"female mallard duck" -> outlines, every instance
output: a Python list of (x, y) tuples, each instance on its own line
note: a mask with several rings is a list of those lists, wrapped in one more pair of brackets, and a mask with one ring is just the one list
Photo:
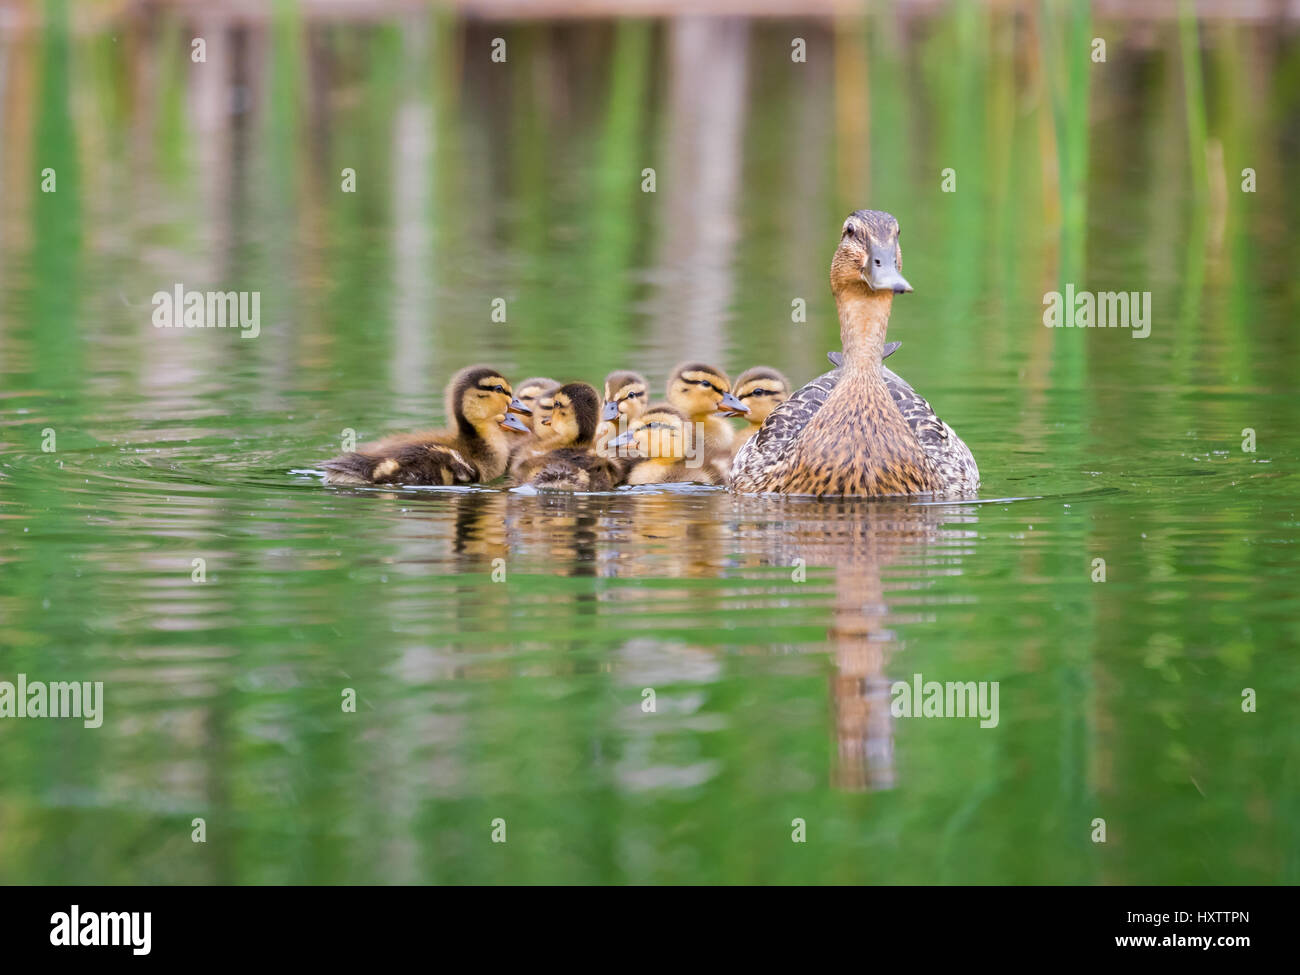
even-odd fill
[(552, 395), (553, 408), (550, 416), (541, 421), (549, 430), (541, 443), (546, 449), (520, 463), (514, 472), (515, 479), (541, 489), (579, 491), (607, 491), (612, 489), (619, 479), (619, 469), (613, 462), (596, 454), (593, 448), (593, 440), (600, 416), (601, 400), (595, 388), (586, 383), (576, 382), (559, 387)]
[(667, 383), (667, 403), (686, 415), (702, 434), (702, 445), (706, 459), (730, 458), (735, 431), (723, 418), (748, 414), (749, 408), (732, 394), (730, 380), (722, 370), (699, 363), (683, 363), (674, 370)]
[(546, 394), (551, 393), (561, 385), (553, 379), (543, 377), (531, 377), (520, 382), (515, 388), (515, 397), (533, 412), (524, 423), (536, 434), (540, 425), (541, 413), (538, 407), (538, 401)]
[(644, 376), (638, 373), (629, 371), (614, 371), (606, 377), (604, 385), (604, 402), (595, 439), (595, 450), (604, 457), (613, 456), (608, 442), (618, 435), (620, 423), (624, 426), (641, 416), (647, 404), (648, 384)]
[(913, 291), (902, 275), (898, 221), (889, 213), (863, 210), (849, 215), (832, 262), (830, 279), (841, 325), (844, 366), (816, 378), (774, 411), (760, 430), (736, 455), (729, 483), (737, 491), (823, 496), (881, 496), (973, 491), (979, 484), (978, 469), (968, 448), (933, 411), (928, 402), (882, 364), (887, 328), (894, 294)]
[(757, 433), (773, 410), (789, 398), (791, 388), (789, 382), (783, 374), (771, 367), (759, 366), (748, 369), (737, 378), (733, 390), (737, 399), (749, 407), (746, 426), (736, 433), (735, 450), (740, 447)]
[(513, 397), (510, 385), (497, 370), (483, 366), (470, 366), (455, 374), (447, 390), (447, 409), (455, 424), (452, 429), (391, 436), (323, 463), (328, 484), (374, 484), (443, 485), (491, 481), (504, 474), (512, 444), (511, 437), (502, 427), (499, 418), (508, 413), (528, 414), (528, 408)]
[(609, 443), (611, 448), (630, 451), (635, 458), (626, 476), (626, 483), (632, 485), (677, 482), (691, 482), (717, 485), (725, 483), (725, 475), (703, 455), (696, 442), (694, 425), (687, 414), (669, 405), (660, 404), (651, 407), (623, 433)]

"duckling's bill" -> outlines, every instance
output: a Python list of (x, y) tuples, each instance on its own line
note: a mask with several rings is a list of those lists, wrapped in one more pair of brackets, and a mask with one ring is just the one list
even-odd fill
[(499, 422), (500, 426), (507, 430), (523, 433), (532, 433), (530, 429), (515, 413), (507, 413)]

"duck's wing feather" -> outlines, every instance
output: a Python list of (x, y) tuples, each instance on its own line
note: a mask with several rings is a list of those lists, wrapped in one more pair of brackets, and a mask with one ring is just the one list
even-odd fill
[(842, 375), (842, 370), (837, 368), (813, 379), (773, 410), (758, 432), (742, 445), (732, 463), (732, 478), (755, 474), (786, 453), (803, 428), (824, 404)]
[[(835, 350), (827, 351), (827, 357), (831, 364), (838, 368), (843, 366), (843, 356), (841, 351)], [(882, 360), (887, 358), (899, 349), (901, 345), (901, 341), (894, 341), (884, 344), (882, 355)]]
[(938, 417), (926, 399), (914, 390), (906, 380), (886, 367), (882, 366), (882, 375), (897, 407), (926, 453), (938, 468), (944, 483), (951, 491), (974, 490), (979, 486), (979, 472), (971, 451), (950, 426)]

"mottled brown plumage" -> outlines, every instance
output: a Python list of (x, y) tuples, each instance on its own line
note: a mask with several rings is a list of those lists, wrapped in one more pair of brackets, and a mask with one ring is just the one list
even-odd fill
[(447, 390), (447, 412), (455, 425), (449, 429), (391, 436), (323, 463), (327, 483), (352, 485), (369, 484), (444, 485), (492, 481), (504, 473), (511, 446), (510, 436), (498, 422), (507, 411), (521, 413), (528, 409), (513, 396), (510, 386), (499, 371), (485, 366), (470, 366), (455, 374)]
[(730, 483), (736, 491), (823, 496), (883, 496), (972, 490), (978, 486), (978, 471), (968, 449), (910, 386), (882, 365), (886, 333), (894, 294), (913, 290), (902, 276), (897, 222), (891, 215), (877, 211), (857, 211), (847, 219), (831, 267), (831, 284), (841, 324), (843, 366), (812, 381), (773, 412), (757, 435), (744, 444), (734, 460)]

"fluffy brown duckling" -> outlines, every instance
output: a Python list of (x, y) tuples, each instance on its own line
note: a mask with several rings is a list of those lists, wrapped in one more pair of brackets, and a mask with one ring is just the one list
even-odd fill
[(369, 484), (445, 485), (492, 481), (504, 473), (513, 442), (499, 419), (511, 413), (528, 415), (530, 409), (514, 398), (510, 385), (499, 371), (486, 366), (470, 366), (457, 372), (447, 388), (447, 409), (454, 425), (448, 429), (391, 436), (325, 462), (326, 483), (354, 485)]
[(730, 380), (724, 371), (701, 363), (689, 362), (680, 365), (672, 372), (667, 384), (667, 403), (687, 416), (688, 420), (696, 425), (702, 436), (702, 444), (706, 458), (731, 458), (734, 430), (724, 417), (746, 415), (750, 409), (732, 394)]
[(604, 457), (612, 457), (613, 453), (608, 446), (609, 441), (627, 428), (627, 424), (641, 416), (647, 406), (649, 385), (644, 376), (633, 371), (614, 371), (607, 376), (604, 383), (604, 400), (600, 420), (595, 439), (595, 450)]
[(538, 402), (548, 395), (553, 393), (561, 384), (553, 379), (542, 377), (531, 377), (520, 382), (515, 388), (515, 397), (533, 412), (529, 415), (524, 421), (531, 431), (540, 435), (539, 422), (543, 415)]
[(685, 412), (666, 404), (658, 404), (648, 408), (644, 414), (629, 425), (629, 429), (610, 442), (610, 447), (633, 455), (634, 459), (626, 477), (626, 483), (632, 485), (678, 482), (725, 484), (725, 475), (716, 464), (710, 463), (696, 437), (696, 426)]
[(745, 417), (747, 424), (737, 432), (732, 448), (737, 449), (758, 432), (766, 419), (778, 405), (788, 399), (792, 390), (788, 379), (776, 369), (764, 366), (756, 366), (747, 370), (737, 378), (734, 387), (735, 397), (749, 407), (749, 412)]
[(541, 443), (542, 449), (522, 460), (512, 471), (516, 480), (544, 490), (609, 491), (619, 482), (621, 472), (618, 465), (595, 453), (593, 442), (601, 410), (601, 399), (594, 387), (581, 381), (560, 386), (553, 394), (552, 414), (541, 421), (546, 430)]

